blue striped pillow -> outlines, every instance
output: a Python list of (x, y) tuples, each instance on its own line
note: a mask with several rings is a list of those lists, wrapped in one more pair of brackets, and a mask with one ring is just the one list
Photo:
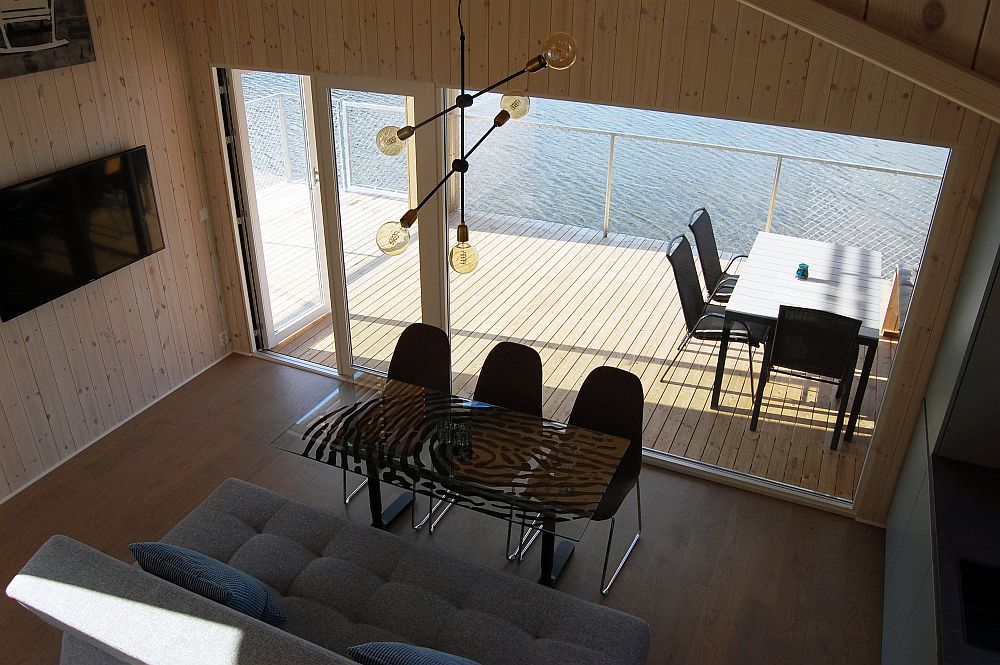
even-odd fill
[(130, 543), (129, 548), (138, 564), (147, 572), (202, 596), (272, 625), (280, 625), (286, 621), (286, 616), (275, 602), (266, 586), (254, 577), (212, 558), (192, 550), (159, 542)]
[(480, 665), (474, 661), (431, 649), (397, 642), (370, 642), (349, 647), (347, 651), (351, 658), (362, 665)]

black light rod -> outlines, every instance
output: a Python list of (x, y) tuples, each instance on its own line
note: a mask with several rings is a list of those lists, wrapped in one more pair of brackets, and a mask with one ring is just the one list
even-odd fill
[(489, 128), (482, 136), (473, 146), (463, 157), (464, 160), (467, 160), (475, 151), (486, 139), (498, 125), (496, 124), (491, 124)]
[(418, 204), (414, 210), (418, 210), (424, 206), (427, 202), (448, 180), (456, 171), (453, 167), (444, 177)]
[(441, 111), (429, 117), (413, 126), (414, 131), (415, 130), (444, 115), (455, 109), (459, 108), (459, 105), (456, 103)]
[(524, 68), (491, 85), (479, 91), (472, 95), (473, 99), (483, 94), (491, 91), (498, 87), (510, 82), (522, 75), (528, 72)]

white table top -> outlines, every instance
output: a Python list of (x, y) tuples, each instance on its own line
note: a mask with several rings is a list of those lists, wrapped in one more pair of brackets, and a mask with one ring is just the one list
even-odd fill
[[(862, 320), (859, 337), (878, 339), (880, 333), (882, 281), (881, 270), (882, 258), (879, 252), (760, 231), (739, 273), (739, 279), (726, 307), (728, 312), (761, 318), (777, 319), (779, 305), (789, 305), (823, 310)], [(799, 263), (809, 264), (809, 278), (803, 281), (794, 277)]]

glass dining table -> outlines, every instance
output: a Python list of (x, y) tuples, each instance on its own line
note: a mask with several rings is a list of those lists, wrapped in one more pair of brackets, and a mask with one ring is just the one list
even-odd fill
[(276, 448), (367, 477), (372, 526), (383, 529), (411, 503), (414, 494), (408, 491), (383, 510), (380, 482), (430, 497), (430, 501), (441, 500), (520, 525), (536, 525), (542, 536), (541, 584), (553, 585), (589, 524), (629, 445), (625, 439), (388, 379), (371, 388), (345, 383), (291, 426), (271, 444)]

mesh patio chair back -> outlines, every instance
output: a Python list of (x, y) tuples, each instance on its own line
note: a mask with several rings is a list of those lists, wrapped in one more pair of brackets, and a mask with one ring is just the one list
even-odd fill
[(716, 287), (723, 276), (723, 270), (710, 216), (705, 208), (701, 208), (695, 212), (693, 221), (688, 225), (693, 235), (698, 252), (698, 257), (702, 270), (707, 292), (711, 293)]
[(771, 365), (819, 376), (841, 379), (850, 371), (855, 360), (861, 321), (829, 312), (802, 307), (780, 306), (776, 324), (770, 359)]
[(687, 331), (692, 332), (704, 312), (706, 305), (702, 291), (698, 282), (697, 271), (690, 245), (686, 237), (682, 234), (672, 239), (668, 247), (667, 256), (672, 268), (685, 320)]

